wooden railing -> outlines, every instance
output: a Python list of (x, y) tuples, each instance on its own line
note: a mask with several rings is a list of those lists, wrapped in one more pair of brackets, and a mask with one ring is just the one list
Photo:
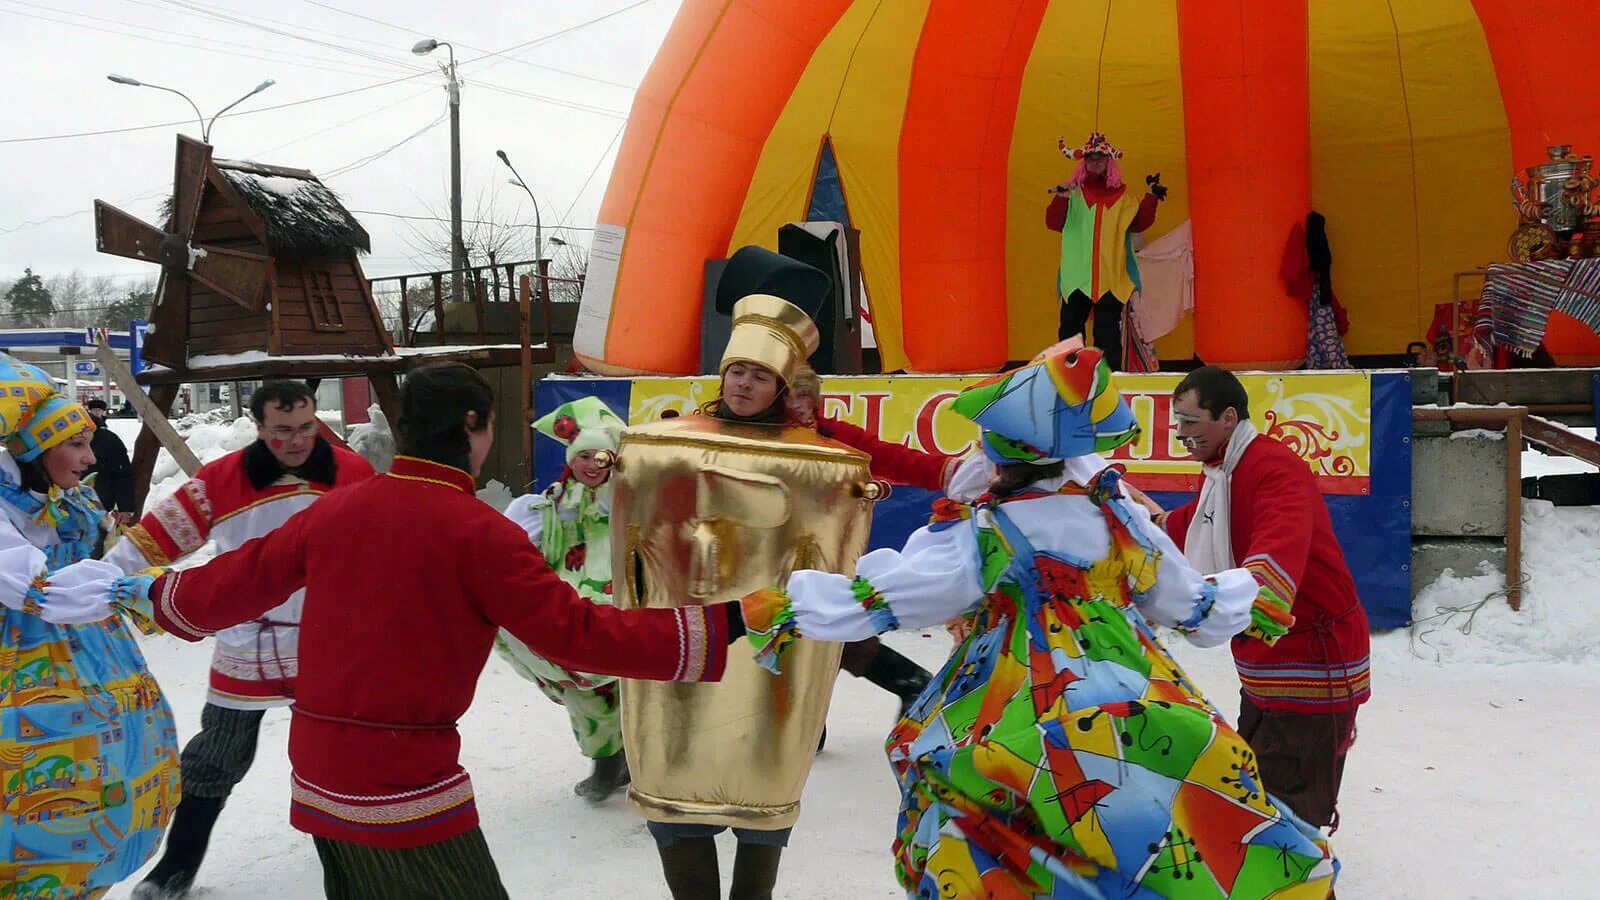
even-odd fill
[(1505, 569), (1506, 595), (1513, 610), (1520, 610), (1522, 598), (1521, 522), (1522, 512), (1522, 475), (1521, 454), (1524, 440), (1552, 451), (1600, 466), (1600, 442), (1586, 438), (1532, 413), (1527, 406), (1500, 406), (1490, 407), (1454, 406), (1450, 407), (1420, 407), (1413, 410), (1413, 421), (1446, 421), (1455, 429), (1482, 428), (1502, 430), (1506, 435), (1505, 490), (1506, 565)]
[[(371, 278), (369, 285), (375, 297), (383, 297), (387, 304), (392, 290), (398, 293), (398, 323), (393, 330), (396, 344), (416, 347), (425, 334), (432, 333), (434, 344), (445, 343), (446, 308), (457, 304), (445, 282), (458, 274), (462, 276), (465, 297), (458, 304), (471, 306), (473, 331), (480, 342), (486, 340), (488, 303), (517, 303), (517, 287), (523, 279), (531, 281), (534, 289), (533, 304), (539, 309), (544, 343), (548, 346), (551, 339), (551, 319), (552, 289), (560, 285), (582, 286), (582, 280), (550, 276), (549, 259), (490, 264), (457, 270), (441, 270)], [(429, 302), (414, 305), (407, 289), (420, 283), (428, 286)], [(431, 328), (423, 328), (431, 312)]]

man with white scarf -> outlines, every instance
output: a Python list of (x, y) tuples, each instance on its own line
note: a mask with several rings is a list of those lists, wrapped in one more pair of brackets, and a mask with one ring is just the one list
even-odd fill
[(1174, 391), (1173, 412), (1180, 440), (1204, 466), (1204, 482), (1198, 499), (1157, 517), (1194, 567), (1203, 572), (1242, 567), (1288, 602), (1288, 632), (1271, 645), (1245, 636), (1235, 637), (1232, 647), (1242, 687), (1238, 730), (1256, 752), (1265, 787), (1313, 826), (1337, 828), (1337, 797), (1347, 751), (1354, 740), (1356, 708), (1370, 697), (1369, 624), (1316, 482), (1306, 462), (1283, 444), (1257, 431), (1250, 420), (1248, 395), (1239, 380), (1227, 371), (1209, 365), (1189, 373)]

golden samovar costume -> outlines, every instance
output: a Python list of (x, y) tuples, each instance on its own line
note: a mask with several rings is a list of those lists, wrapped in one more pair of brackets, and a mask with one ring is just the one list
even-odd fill
[[(732, 600), (806, 567), (849, 574), (868, 542), (872, 488), (867, 456), (800, 426), (740, 422), (706, 413), (628, 428), (618, 451), (612, 531), (616, 601), (621, 606), (675, 606)], [(649, 820), (768, 831), (787, 828), (798, 819), (800, 797), (820, 736), (839, 663), (840, 645), (808, 642), (798, 663), (776, 679), (745, 657), (732, 658), (720, 684), (668, 685), (625, 680), (622, 695), (623, 732), (633, 777), (629, 802)], [(805, 309), (761, 289), (786, 292), (803, 304), (814, 298), (819, 284), (795, 267), (817, 271), (765, 251), (740, 251), (719, 284), (719, 295), (735, 294), (733, 328), (720, 369), (738, 362), (754, 363), (775, 373), (785, 384), (818, 345), (817, 330)]]

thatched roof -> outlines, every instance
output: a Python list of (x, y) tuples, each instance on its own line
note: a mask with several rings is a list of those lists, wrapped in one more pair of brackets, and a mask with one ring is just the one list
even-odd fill
[(274, 252), (295, 255), (341, 255), (353, 252), (370, 252), (370, 237), (333, 191), (308, 171), (264, 165), (252, 162), (215, 159), (214, 163), (254, 214), (265, 223), (270, 246)]

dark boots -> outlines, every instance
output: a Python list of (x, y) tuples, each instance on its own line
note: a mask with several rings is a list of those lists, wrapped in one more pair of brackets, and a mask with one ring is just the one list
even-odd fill
[(771, 900), (783, 848), (779, 846), (741, 842), (737, 846), (732, 882), (728, 900)]
[(658, 845), (666, 882), (674, 900), (720, 900), (720, 879), (716, 846), (714, 837), (681, 838), (667, 846)]
[(189, 795), (182, 798), (176, 810), (167, 835), (165, 852), (158, 864), (132, 893), (133, 900), (175, 900), (186, 896), (195, 879), (207, 848), (212, 829), (225, 803), (225, 798), (209, 798)]
[(578, 796), (592, 803), (601, 803), (631, 782), (631, 777), (624, 751), (619, 751), (611, 756), (595, 758), (592, 774), (576, 785), (573, 790)]
[(904, 718), (931, 679), (932, 674), (888, 646), (880, 644), (877, 652), (867, 665), (864, 675), (870, 682), (899, 697), (901, 701), (899, 717)]
[[(673, 900), (720, 900), (720, 880), (715, 840), (711, 837), (680, 839), (668, 846), (658, 846), (664, 873)], [(739, 842), (737, 848), (728, 900), (771, 900), (783, 847)]]

